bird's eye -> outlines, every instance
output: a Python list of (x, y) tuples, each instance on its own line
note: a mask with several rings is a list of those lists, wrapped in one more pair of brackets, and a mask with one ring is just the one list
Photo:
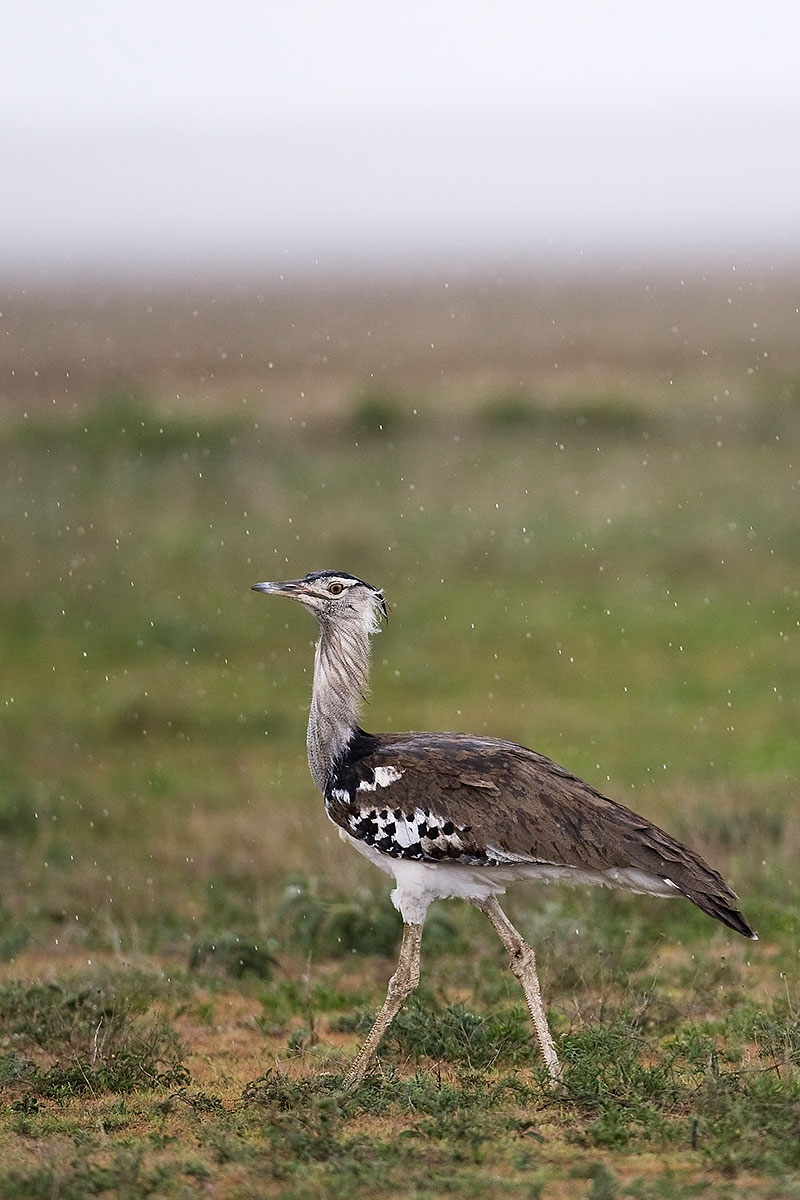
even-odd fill
[(330, 594), (334, 595), (338, 595), (342, 593), (343, 589), (343, 585), (339, 582), (331, 582), (328, 586), (328, 590)]

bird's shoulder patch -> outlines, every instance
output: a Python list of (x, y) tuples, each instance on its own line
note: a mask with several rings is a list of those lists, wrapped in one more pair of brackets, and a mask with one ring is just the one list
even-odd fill
[(448, 818), (440, 805), (438, 811), (427, 801), (411, 764), (399, 756), (396, 764), (387, 753), (378, 763), (375, 756), (345, 756), (333, 771), (325, 792), (325, 806), (329, 817), (349, 834), (389, 857), (431, 862), (446, 860), (478, 864), (486, 861), (482, 848), (477, 845), (470, 825)]

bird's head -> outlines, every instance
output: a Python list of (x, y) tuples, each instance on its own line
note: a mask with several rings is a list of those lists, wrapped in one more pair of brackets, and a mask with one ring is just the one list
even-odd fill
[(322, 570), (310, 573), (301, 579), (279, 582), (261, 582), (253, 585), (253, 590), (270, 595), (284, 596), (298, 601), (313, 613), (323, 629), (357, 628), (368, 634), (379, 632), (381, 619), (387, 619), (387, 609), (383, 592), (349, 573)]

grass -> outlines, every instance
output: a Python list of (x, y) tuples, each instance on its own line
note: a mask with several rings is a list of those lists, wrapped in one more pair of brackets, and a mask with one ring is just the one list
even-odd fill
[[(694, 376), (681, 405), (668, 412), (646, 358), (624, 368), (636, 387), (578, 377), (560, 394), (475, 373), (470, 389), (439, 395), (413, 370), (385, 382), (338, 383), (301, 426), (283, 406), (214, 395), (204, 405), (174, 404), (144, 345), (136, 384), (84, 384), (79, 400), (7, 414), (0, 435), (6, 468), (0, 477), (3, 715), (0, 737), (0, 1194), (10, 1197), (159, 1196), (492, 1197), (790, 1197), (800, 1195), (800, 1056), (797, 871), (798, 420), (795, 363), (774, 354), (774, 390), (752, 382), (728, 405), (701, 401), (705, 378)], [(548, 1094), (519, 994), (486, 921), (463, 905), (435, 905), (426, 926), (421, 989), (383, 1046), (377, 1071), (352, 1095), (340, 1083), (387, 983), (400, 932), (387, 884), (337, 841), (309, 781), (302, 750), (314, 631), (303, 613), (249, 593), (249, 583), (327, 565), (352, 570), (385, 587), (392, 608), (388, 630), (377, 640), (367, 728), (463, 728), (531, 743), (689, 841), (730, 878), (762, 940), (745, 944), (685, 903), (545, 887), (513, 891), (509, 908), (536, 948), (550, 1020), (569, 1074), (564, 1096)]]

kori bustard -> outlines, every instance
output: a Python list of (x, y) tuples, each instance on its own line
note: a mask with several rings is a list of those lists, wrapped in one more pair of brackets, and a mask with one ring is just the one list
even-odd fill
[(293, 581), (255, 583), (254, 591), (296, 599), (316, 617), (319, 627), (307, 737), (308, 759), (312, 778), (323, 795), (326, 811), (344, 840), (396, 880), (392, 898), (404, 922), (398, 966), (389, 984), (386, 1000), (344, 1082), (352, 1086), (362, 1079), (388, 1026), (417, 986), (423, 925), (429, 905), (436, 898), (461, 897), (486, 914), (507, 951), (511, 969), (522, 986), (548, 1072), (554, 1081), (561, 1078), (561, 1068), (542, 1002), (534, 953), (502, 910), (497, 898), (516, 880), (543, 880), (607, 885), (665, 897), (684, 897), (746, 938), (757, 938), (736, 906), (737, 895), (701, 857), (643, 817), (607, 797), (544, 756), (511, 741), (453, 733), (366, 733), (358, 724), (359, 706), (367, 688), (371, 637), (387, 614), (383, 591), (348, 573), (323, 569)]

